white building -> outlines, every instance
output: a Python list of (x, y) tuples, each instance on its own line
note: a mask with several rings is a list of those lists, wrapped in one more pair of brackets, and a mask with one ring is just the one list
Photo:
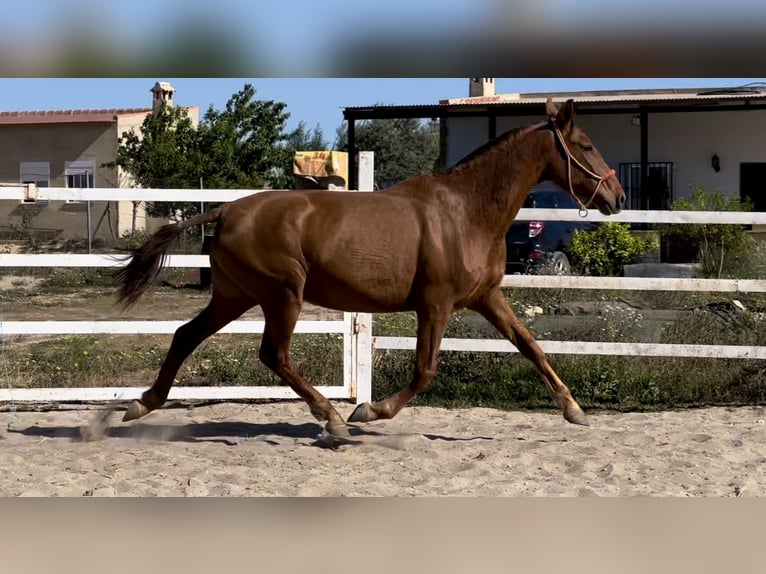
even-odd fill
[[(496, 94), (492, 78), (469, 78), (469, 97), (444, 100), (434, 105), (357, 107), (344, 109), (344, 116), (349, 122), (349, 161), (354, 157), (352, 124), (357, 120), (404, 117), (439, 118), (441, 122), (441, 158), (443, 166), (448, 167), (493, 137), (513, 128), (538, 122), (545, 118), (545, 102), (550, 95), (556, 102), (572, 98), (577, 104), (578, 123), (584, 128), (606, 160), (617, 172), (629, 198), (628, 207), (635, 209), (668, 209), (675, 199), (691, 196), (691, 185), (701, 185), (710, 191), (720, 189), (732, 195), (752, 198), (758, 211), (766, 211), (766, 86), (735, 87), (730, 89), (711, 88), (562, 93)], [(350, 165), (349, 174), (355, 174), (355, 166)]]

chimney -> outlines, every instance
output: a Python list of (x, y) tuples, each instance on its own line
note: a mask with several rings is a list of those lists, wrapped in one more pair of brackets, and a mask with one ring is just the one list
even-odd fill
[(171, 84), (167, 82), (161, 82), (157, 81), (151, 91), (153, 95), (152, 108), (153, 113), (157, 114), (163, 104), (169, 107), (173, 107), (173, 97), (175, 90)]
[(470, 78), (469, 93), (469, 97), (478, 97), (495, 96), (495, 78)]

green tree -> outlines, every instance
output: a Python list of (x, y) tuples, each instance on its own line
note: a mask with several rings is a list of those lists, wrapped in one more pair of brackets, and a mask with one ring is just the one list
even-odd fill
[(138, 134), (132, 131), (123, 133), (120, 139), (117, 154), (117, 164), (126, 170), (139, 186), (159, 188), (188, 188), (190, 182), (195, 180), (201, 173), (199, 140), (197, 132), (184, 108), (163, 106), (158, 113), (147, 115)]
[[(138, 133), (125, 131), (120, 139), (116, 163), (127, 171), (139, 185), (145, 187), (189, 189), (203, 187), (211, 189), (243, 188), (258, 189), (265, 187), (287, 188), (292, 186), (292, 161), (293, 151), (288, 144), (285, 125), (289, 115), (286, 111), (286, 103), (255, 100), (255, 88), (248, 84), (229, 99), (224, 110), (217, 110), (211, 105), (195, 129), (184, 108), (163, 106), (157, 114), (148, 114)], [(180, 212), (183, 218), (199, 212), (199, 203), (155, 203), (150, 209), (154, 215), (168, 216)]]
[[(357, 151), (373, 151), (375, 155), (375, 184), (382, 188), (409, 177), (433, 171), (439, 156), (439, 123), (435, 121), (423, 122), (416, 118), (401, 118), (397, 119), (377, 119), (358, 122), (355, 127)], [(336, 130), (335, 149), (348, 151), (348, 138), (347, 127), (345, 123)]]
[(257, 189), (265, 187), (284, 188), (290, 185), (291, 173), (288, 169), (292, 161), (292, 152), (286, 144), (285, 124), (290, 115), (285, 111), (287, 105), (280, 102), (255, 100), (255, 89), (247, 83), (242, 90), (230, 98), (224, 110), (219, 111), (210, 106), (199, 126), (200, 149), (204, 165), (202, 174), (204, 187), (217, 189), (232, 188), (244, 188)]
[(305, 121), (300, 121), (295, 129), (287, 135), (286, 142), (287, 147), (294, 151), (321, 151), (328, 150), (329, 143), (324, 139), (324, 135), (322, 129), (318, 124), (312, 129), (307, 129)]
[[(198, 186), (202, 172), (201, 152), (198, 132), (184, 108), (163, 105), (157, 113), (148, 114), (141, 126), (139, 134), (133, 131), (123, 133), (119, 141), (116, 163), (129, 174), (137, 185), (148, 188), (184, 189)], [(147, 203), (149, 214), (168, 217), (180, 212), (184, 216), (198, 208), (195, 204), (184, 202)], [(134, 212), (138, 204), (134, 204)]]

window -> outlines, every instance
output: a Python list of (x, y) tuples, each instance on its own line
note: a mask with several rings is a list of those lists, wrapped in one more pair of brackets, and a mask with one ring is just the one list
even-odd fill
[(95, 187), (94, 182), (95, 162), (91, 161), (72, 161), (65, 164), (66, 187), (71, 188), (91, 188)]
[(673, 164), (669, 162), (648, 162), (647, 187), (646, 191), (641, 189), (641, 163), (623, 163), (619, 165), (619, 178), (628, 198), (627, 203), (630, 209), (657, 210), (669, 209), (673, 200), (673, 191), (672, 182)]
[[(38, 187), (49, 187), (50, 179), (50, 169), (49, 162), (20, 162), (20, 183), (25, 184), (34, 184)], [(47, 200), (36, 200), (35, 203), (43, 204), (47, 204)]]
[[(65, 176), (67, 188), (91, 188), (95, 187), (95, 161), (71, 161), (65, 163)], [(76, 200), (67, 200), (67, 203), (81, 203)]]
[(50, 177), (50, 171), (49, 162), (20, 162), (20, 182), (23, 184), (33, 183), (38, 187), (49, 187)]

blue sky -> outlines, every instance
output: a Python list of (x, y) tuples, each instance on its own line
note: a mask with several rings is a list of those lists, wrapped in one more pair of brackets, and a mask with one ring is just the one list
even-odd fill
[[(41, 110), (95, 108), (149, 107), (151, 100), (150, 89), (156, 80), (169, 80), (176, 89), (176, 104), (181, 105), (198, 105), (203, 113), (210, 105), (221, 110), (229, 98), (249, 82), (256, 88), (257, 98), (285, 102), (291, 115), (288, 126), (291, 130), (300, 120), (312, 127), (319, 123), (327, 140), (333, 141), (336, 127), (343, 122), (342, 107), (382, 104), (430, 104), (445, 98), (468, 96), (468, 78), (151, 78), (0, 78), (0, 111)], [(735, 86), (757, 81), (764, 82), (763, 78), (497, 78), (497, 92), (537, 92), (582, 90)]]

